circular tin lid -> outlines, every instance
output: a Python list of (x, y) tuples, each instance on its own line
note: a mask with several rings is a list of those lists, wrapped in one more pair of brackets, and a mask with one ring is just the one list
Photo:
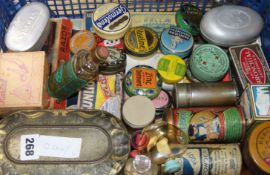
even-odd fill
[(229, 68), (229, 59), (227, 55), (222, 49), (217, 46), (209, 44), (203, 44), (205, 45), (201, 45), (195, 49), (191, 57), (190, 62), (190, 68), (192, 75), (196, 78), (201, 81), (205, 81), (210, 82), (217, 81), (223, 78), (224, 76), (227, 72)]
[(259, 14), (253, 10), (249, 8), (243, 6), (231, 5), (222, 5), (224, 6), (217, 7), (212, 9), (205, 14), (202, 19), (200, 25), (201, 32), (204, 38), (210, 42), (220, 46), (227, 47), (235, 45), (240, 45), (249, 43), (257, 39), (260, 33), (263, 28), (263, 20)]
[(263, 171), (268, 174), (270, 174), (270, 128), (270, 123), (269, 121), (265, 121), (265, 122), (259, 124), (254, 127), (251, 131), (250, 135), (248, 139), (248, 147), (249, 153), (254, 163)]
[(109, 55), (105, 62), (100, 63), (99, 66), (99, 70), (100, 74), (104, 74), (106, 75), (111, 74), (115, 74), (121, 72), (123, 72), (125, 70), (126, 62), (126, 56), (123, 52), (122, 50), (117, 49), (109, 47), (107, 48), (109, 51)]
[(150, 55), (155, 52), (158, 48), (158, 44), (159, 44), (158, 40), (158, 36), (156, 32), (153, 30), (149, 28), (145, 27), (135, 27), (128, 30), (124, 37), (124, 44), (127, 51), (128, 52), (132, 55), (137, 56), (146, 56)]
[(159, 73), (153, 68), (149, 66), (143, 65), (138, 65), (128, 71), (124, 79), (124, 88), (127, 94), (130, 96), (140, 95), (145, 96), (151, 99), (157, 97), (161, 90), (162, 84), (161, 78)]
[(170, 107), (172, 103), (172, 100), (168, 92), (164, 90), (161, 90), (158, 96), (152, 100), (152, 101), (154, 105), (155, 109), (164, 109)]
[(124, 120), (126, 124), (133, 128), (142, 128), (148, 125), (154, 120), (155, 114), (155, 109), (153, 104), (151, 100), (146, 97), (142, 96), (135, 96), (131, 97), (124, 103), (122, 112), (123, 114), (123, 120)]
[(70, 41), (70, 49), (74, 54), (78, 52), (78, 51), (83, 49), (88, 50), (93, 50), (96, 46), (97, 45), (96, 40), (93, 34), (89, 31), (80, 31), (73, 35)]
[(97, 8), (93, 14), (92, 21), (93, 27), (98, 35), (103, 38), (109, 40), (118, 39), (124, 36), (124, 35), (128, 29), (131, 24), (131, 16), (127, 8), (122, 4), (110, 3), (106, 3), (108, 4), (104, 4), (98, 8)]
[(181, 58), (175, 55), (165, 55), (159, 60), (158, 64), (157, 69), (161, 76), (163, 81), (166, 83), (172, 83), (170, 84), (176, 83), (184, 78), (186, 71), (186, 66), (185, 61)]
[(185, 53), (192, 49), (194, 41), (193, 40), (193, 36), (188, 32), (180, 28), (175, 26), (171, 26), (170, 28), (164, 30), (161, 35), (160, 40), (161, 47), (163, 47), (175, 54), (180, 53)]
[(176, 22), (178, 26), (185, 30), (190, 32), (193, 36), (198, 36), (200, 33), (200, 24), (202, 16), (202, 11), (198, 8), (190, 4), (185, 4), (187, 5), (183, 5), (176, 13)]

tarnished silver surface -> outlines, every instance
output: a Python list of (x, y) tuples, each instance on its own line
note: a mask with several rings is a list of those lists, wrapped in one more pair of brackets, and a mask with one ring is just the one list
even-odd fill
[[(38, 175), (110, 175), (117, 174), (122, 168), (124, 166), (130, 151), (130, 143), (129, 136), (125, 127), (120, 120), (105, 111), (93, 110), (86, 111), (80, 110), (58, 110), (52, 111), (48, 110), (32, 111), (28, 110), (14, 113), (4, 118), (0, 123), (0, 174), (6, 175), (10, 174), (15, 175), (19, 174)], [(20, 160), (20, 139), (21, 135), (29, 135), (31, 134), (38, 134), (63, 137), (73, 137), (82, 139), (82, 144), (79, 158), (69, 158), (41, 157), (36, 160)]]

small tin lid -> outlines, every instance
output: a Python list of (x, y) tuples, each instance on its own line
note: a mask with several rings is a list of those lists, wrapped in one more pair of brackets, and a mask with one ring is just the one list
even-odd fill
[(128, 30), (124, 37), (124, 44), (127, 51), (129, 53), (132, 55), (137, 56), (146, 56), (150, 55), (155, 52), (158, 48), (158, 37), (157, 33), (153, 30), (149, 28), (145, 27), (135, 27)]
[(251, 131), (248, 140), (248, 150), (251, 157), (254, 163), (263, 171), (268, 174), (270, 174), (270, 144), (269, 146), (270, 140), (270, 122), (268, 121), (256, 125)]
[(115, 74), (120, 72), (124, 72), (126, 64), (126, 56), (123, 52), (122, 50), (117, 49), (109, 47), (107, 48), (109, 51), (109, 56), (106, 60), (106, 61), (99, 64), (99, 73), (102, 74), (108, 75), (109, 74)]
[(192, 49), (194, 41), (193, 40), (193, 36), (188, 32), (180, 28), (175, 26), (171, 26), (170, 28), (164, 30), (161, 35), (160, 41), (161, 47), (163, 47), (175, 54), (181, 53), (185, 53)]
[(128, 71), (124, 79), (124, 88), (127, 94), (130, 96), (140, 95), (145, 96), (151, 99), (157, 97), (161, 90), (162, 83), (160, 75), (155, 69), (149, 66), (143, 65), (138, 65)]
[(256, 40), (260, 33), (263, 28), (263, 20), (259, 14), (250, 8), (242, 6), (232, 5), (222, 5), (224, 6), (217, 7), (212, 9), (205, 14), (202, 19), (200, 25), (201, 32), (203, 37), (208, 41), (215, 44), (220, 46), (227, 47), (235, 45), (240, 45), (249, 43)]
[(83, 49), (88, 50), (93, 50), (96, 46), (97, 45), (96, 40), (93, 34), (89, 31), (79, 31), (73, 36), (72, 37), (70, 41), (70, 49), (74, 54), (78, 52), (78, 51)]
[(178, 26), (185, 30), (190, 32), (193, 36), (198, 36), (200, 33), (200, 24), (202, 16), (202, 11), (198, 8), (193, 5), (189, 4), (184, 4), (176, 13), (176, 22)]
[(217, 46), (209, 44), (203, 44), (205, 45), (201, 45), (195, 49), (191, 57), (190, 62), (190, 70), (194, 77), (201, 81), (213, 82), (216, 81), (221, 80), (227, 72), (229, 68), (229, 59), (227, 55), (222, 49)]
[(181, 58), (175, 55), (165, 55), (159, 60), (158, 64), (157, 69), (161, 76), (163, 81), (166, 83), (172, 83), (170, 84), (176, 83), (184, 78), (186, 71), (186, 66), (185, 61)]
[(126, 124), (133, 128), (142, 128), (148, 125), (154, 120), (155, 114), (155, 109), (153, 104), (151, 100), (146, 97), (142, 96), (135, 96), (131, 97), (124, 103), (122, 112), (123, 114), (123, 120), (124, 120)]
[(156, 110), (165, 109), (170, 107), (172, 103), (172, 100), (170, 95), (167, 91), (163, 90), (161, 90), (158, 96), (152, 100), (153, 103)]
[(131, 17), (129, 12), (127, 8), (122, 4), (111, 3), (108, 3), (104, 4), (98, 8), (97, 8), (93, 14), (92, 21), (93, 27), (98, 35), (103, 38), (109, 40), (118, 39), (124, 36), (124, 35), (130, 26), (131, 24)]
[(36, 51), (40, 50), (45, 42), (50, 31), (50, 24), (49, 19), (50, 15), (48, 7), (45, 4), (37, 2), (33, 2), (26, 5), (20, 9), (11, 22), (6, 33), (5, 38), (5, 44), (9, 50), (14, 51)]

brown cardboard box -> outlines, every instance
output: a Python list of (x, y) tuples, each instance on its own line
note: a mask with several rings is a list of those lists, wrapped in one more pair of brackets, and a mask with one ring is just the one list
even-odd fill
[(22, 53), (0, 53), (0, 113), (4, 113), (13, 110), (24, 109), (45, 108), (48, 104), (47, 86), (48, 72), (48, 66), (47, 59), (44, 52), (24, 52)]

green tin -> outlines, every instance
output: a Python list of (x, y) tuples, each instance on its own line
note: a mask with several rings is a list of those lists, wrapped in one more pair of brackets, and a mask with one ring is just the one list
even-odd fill
[(157, 70), (149, 66), (144, 65), (140, 65), (134, 67), (128, 71), (124, 79), (124, 87), (125, 91), (129, 96), (133, 96), (140, 95), (145, 96), (151, 99), (153, 99), (158, 96), (161, 90), (162, 84), (162, 82), (161, 77)]
[(190, 32), (193, 36), (198, 36), (200, 33), (200, 23), (202, 16), (202, 11), (198, 8), (192, 5), (188, 4), (184, 5), (176, 12), (176, 22), (178, 26), (185, 30)]
[(213, 82), (221, 80), (225, 75), (227, 72), (229, 68), (229, 59), (227, 55), (222, 49), (217, 46), (210, 44), (204, 44), (199, 46), (194, 50), (194, 51), (191, 57), (190, 62), (190, 69), (193, 76), (197, 79), (204, 82)]

